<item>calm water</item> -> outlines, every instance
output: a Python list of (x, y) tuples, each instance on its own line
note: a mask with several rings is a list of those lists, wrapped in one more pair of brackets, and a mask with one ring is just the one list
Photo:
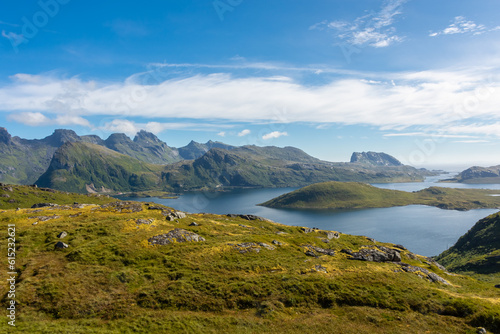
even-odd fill
[[(322, 211), (308, 210), (275, 209), (262, 207), (255, 205), (298, 188), (281, 188), (277, 189), (260, 189), (238, 190), (222, 193), (187, 193), (176, 199), (142, 198), (132, 198), (141, 201), (151, 201), (173, 207), (179, 210), (194, 213), (206, 212), (218, 214), (236, 213), (258, 215), (283, 224), (310, 227), (316, 227), (321, 229), (339, 231), (343, 233), (357, 235), (364, 235), (383, 242), (389, 242), (403, 245), (413, 252), (427, 256), (437, 255), (451, 246), (480, 219), (499, 211), (494, 209), (471, 210), (464, 212), (417, 205), (401, 207), (370, 209), (346, 210), (326, 210)], [(407, 183), (373, 184), (382, 188), (410, 191), (414, 191), (426, 188), (430, 186), (444, 186), (448, 187), (498, 189), (500, 194), (500, 185), (483, 185), (477, 184), (473, 185), (442, 183), (435, 183), (439, 179), (452, 177), (448, 175), (437, 177), (432, 177), (421, 183)]]

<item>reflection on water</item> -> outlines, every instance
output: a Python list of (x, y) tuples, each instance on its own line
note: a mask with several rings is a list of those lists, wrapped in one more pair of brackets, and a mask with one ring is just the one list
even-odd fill
[[(229, 192), (193, 193), (184, 194), (177, 199), (143, 198), (132, 198), (133, 200), (150, 201), (173, 207), (179, 210), (194, 213), (206, 212), (218, 214), (237, 213), (258, 215), (283, 224), (310, 227), (316, 227), (322, 229), (339, 231), (347, 234), (364, 235), (383, 242), (389, 242), (403, 245), (413, 252), (427, 256), (437, 255), (454, 244), (458, 238), (474, 225), (476, 221), (498, 211), (493, 209), (485, 209), (465, 211), (444, 210), (433, 207), (414, 205), (402, 207), (348, 210), (297, 210), (265, 208), (255, 205), (298, 188), (280, 188), (276, 189), (253, 189), (237, 190)], [(500, 189), (500, 185), (495, 185), (435, 183), (444, 176), (428, 178), (425, 182), (417, 183), (403, 183), (375, 184), (376, 187), (408, 191), (416, 191), (432, 186), (439, 186), (469, 188)], [(445, 178), (452, 177), (445, 174)]]

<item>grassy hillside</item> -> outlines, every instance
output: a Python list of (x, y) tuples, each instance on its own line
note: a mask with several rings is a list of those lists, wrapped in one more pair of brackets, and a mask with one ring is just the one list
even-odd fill
[(325, 182), (308, 186), (280, 196), (261, 204), (268, 207), (281, 208), (326, 209), (371, 208), (401, 206), (415, 204), (434, 206), (445, 209), (467, 210), (477, 208), (500, 208), (500, 197), (491, 195), (497, 194), (499, 191), (474, 189), (456, 189), (433, 187), (411, 193), (397, 190), (381, 189), (364, 183), (346, 182)]
[(6, 183), (23, 184), (33, 184), (38, 178), (47, 168), (56, 149), (65, 142), (77, 140), (78, 136), (72, 130), (55, 130), (53, 134), (41, 140), (28, 140), (17, 137), (12, 137), (5, 128), (0, 127), (0, 182)]
[(41, 188), (30, 186), (24, 186), (4, 184), (0, 184), (0, 211), (3, 210), (19, 208), (29, 208), (38, 203), (55, 203), (63, 205), (78, 203), (103, 204), (117, 200), (108, 196), (94, 194), (83, 195), (81, 194), (69, 193), (45, 188)]
[(98, 145), (87, 143), (66, 143), (57, 150), (48, 169), (38, 180), (36, 184), (42, 187), (48, 187), (60, 190), (84, 193), (89, 191), (89, 186), (98, 191), (123, 191), (152, 190), (160, 187), (162, 166), (146, 163)]
[(457, 272), (468, 272), (480, 274), (496, 274), (497, 279), (500, 279), (500, 215), (497, 213), (479, 221), (464, 235), (459, 239), (455, 245), (438, 256), (438, 260), (450, 270)]
[[(12, 210), (0, 213), (2, 228), (7, 232), (7, 224), (14, 224), (16, 229), (16, 266), (18, 281), (16, 287), (17, 316), (16, 330), (27, 333), (126, 333), (130, 332), (207, 333), (334, 333), (475, 333), (474, 327), (481, 326), (498, 333), (500, 329), (500, 305), (498, 301), (498, 290), (491, 285), (461, 275), (453, 276), (443, 271), (430, 259), (413, 254), (396, 245), (374, 242), (364, 237), (346, 235), (282, 225), (263, 220), (206, 214), (196, 214), (170, 221), (165, 219), (174, 211), (155, 204), (124, 202), (115, 205)], [(408, 273), (400, 262), (379, 263), (353, 260), (353, 252), (380, 250), (400, 253), (401, 261), (419, 269)], [(150, 239), (178, 228), (197, 234), (205, 241), (151, 246)], [(449, 284), (428, 281), (429, 272), (443, 277)], [(0, 290), (3, 305), (7, 302), (7, 285), (2, 284)], [(61, 240), (70, 247), (58, 250), (53, 247)], [(3, 331), (9, 329), (4, 318), (0, 325)], [(6, 243), (1, 243), (0, 252), (6, 254)], [(54, 216), (59, 217), (44, 221), (39, 217)], [(3, 269), (0, 279), (5, 281), (7, 273)], [(63, 231), (68, 235), (61, 239), (57, 236)]]

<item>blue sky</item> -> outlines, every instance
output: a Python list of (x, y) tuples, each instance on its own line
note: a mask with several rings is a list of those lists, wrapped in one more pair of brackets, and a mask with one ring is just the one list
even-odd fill
[(347, 161), (353, 151), (384, 151), (411, 165), (435, 166), (447, 164), (476, 165), (500, 164), (500, 34), (499, 1), (355, 0), (287, 0), (265, 1), (253, 0), (179, 1), (110, 1), (42, 0), (4, 3), (0, 12), (0, 122), (11, 134), (26, 138), (43, 138), (57, 128), (69, 128), (81, 135), (93, 133), (105, 138), (112, 132), (124, 132), (131, 136), (140, 129), (150, 130), (173, 147), (185, 146), (191, 139), (198, 141), (217, 140), (236, 145), (254, 144), (298, 147), (315, 156), (329, 161)]

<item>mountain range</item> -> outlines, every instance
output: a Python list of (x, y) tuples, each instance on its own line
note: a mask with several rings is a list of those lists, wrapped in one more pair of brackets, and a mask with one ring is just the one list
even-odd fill
[(193, 141), (184, 147), (178, 148), (170, 147), (153, 134), (143, 130), (137, 133), (133, 140), (121, 133), (114, 133), (104, 140), (95, 135), (78, 136), (73, 130), (61, 129), (55, 130), (53, 134), (42, 139), (29, 140), (18, 137), (12, 137), (5, 128), (0, 127), (0, 182), (20, 184), (33, 184), (47, 169), (56, 150), (68, 142), (74, 143), (78, 142), (95, 144), (126, 155), (144, 162), (162, 165), (188, 159), (196, 159), (215, 146), (231, 150), (232, 146), (217, 142), (210, 141), (204, 144)]
[(178, 192), (196, 190), (238, 187), (293, 187), (328, 181), (391, 182), (420, 181), (426, 175), (433, 174), (428, 171), (404, 165), (393, 157), (384, 153), (368, 152), (354, 153), (350, 163), (321, 161), (294, 147), (268, 147), (246, 146), (238, 147), (211, 141), (204, 144), (193, 142), (182, 148), (170, 147), (151, 133), (140, 131), (132, 140), (124, 134), (112, 134), (105, 141), (96, 135), (79, 136), (71, 130), (56, 130), (52, 135), (40, 140), (28, 140), (11, 136), (3, 127), (0, 132), (0, 182), (37, 185), (61, 190), (77, 192), (122, 192), (151, 190), (174, 191)]

